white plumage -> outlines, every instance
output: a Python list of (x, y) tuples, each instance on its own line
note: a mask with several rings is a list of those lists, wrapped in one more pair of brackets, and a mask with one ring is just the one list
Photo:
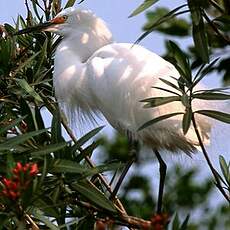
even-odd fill
[[(179, 78), (179, 74), (172, 64), (171, 64), (152, 52), (138, 45), (119, 43), (113, 43), (112, 36), (105, 23), (99, 18), (94, 15), (91, 11), (69, 8), (64, 10), (60, 13), (50, 22), (54, 23), (45, 29), (62, 35), (63, 39), (57, 49), (55, 54), (54, 75), (54, 82), (55, 92), (59, 102), (72, 111), (75, 110), (87, 117), (91, 117), (95, 113), (101, 112), (111, 125), (120, 132), (125, 133), (131, 133), (133, 138), (138, 140), (154, 149), (166, 149), (172, 151), (177, 151), (181, 150), (187, 153), (194, 151), (194, 145), (197, 145), (197, 139), (192, 126), (185, 137), (182, 130), (182, 115), (173, 117), (160, 122), (140, 131), (137, 131), (139, 127), (148, 121), (154, 118), (165, 114), (177, 112), (185, 112), (185, 107), (179, 101), (153, 108), (145, 109), (140, 101), (149, 97), (170, 96), (170, 93), (151, 88), (152, 86), (169, 87), (158, 79), (162, 78), (173, 81), (171, 77)], [(196, 120), (205, 142), (209, 137), (210, 125), (202, 116)], [(204, 103), (200, 104), (194, 104), (194, 110), (200, 107), (204, 108)]]

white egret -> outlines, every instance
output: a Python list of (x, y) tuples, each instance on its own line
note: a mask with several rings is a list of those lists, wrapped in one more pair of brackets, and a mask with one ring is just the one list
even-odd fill
[[(90, 11), (76, 9), (71, 7), (63, 10), (52, 20), (39, 26), (40, 29), (58, 34), (63, 37), (55, 53), (54, 72), (54, 83), (55, 93), (60, 103), (66, 107), (70, 112), (79, 111), (78, 115), (91, 119), (95, 113), (101, 113), (114, 128), (120, 132), (130, 135), (132, 139), (136, 140), (153, 149), (160, 163), (161, 181), (160, 189), (159, 193), (163, 192), (163, 184), (166, 171), (166, 167), (158, 151), (161, 150), (168, 150), (173, 152), (182, 151), (189, 154), (196, 150), (194, 146), (199, 144), (193, 127), (191, 127), (186, 135), (183, 134), (182, 125), (182, 114), (157, 123), (138, 132), (138, 128), (146, 122), (154, 118), (165, 114), (179, 112), (184, 112), (185, 108), (181, 102), (177, 101), (154, 108), (144, 109), (141, 100), (151, 97), (168, 96), (173, 95), (167, 92), (152, 88), (152, 86), (164, 88), (168, 87), (158, 78), (161, 78), (173, 81), (171, 77), (178, 79), (180, 75), (173, 65), (154, 53), (138, 45), (113, 42), (112, 35), (105, 22)], [(196, 120), (204, 141), (209, 140), (210, 125), (204, 117)], [(193, 109), (197, 109), (205, 105), (195, 104)], [(161, 212), (161, 196), (158, 206), (158, 211)]]

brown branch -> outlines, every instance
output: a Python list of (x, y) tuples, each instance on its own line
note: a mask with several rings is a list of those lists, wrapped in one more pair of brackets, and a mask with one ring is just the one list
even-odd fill
[[(71, 129), (70, 129), (65, 120), (62, 115), (61, 118), (61, 122), (66, 131), (69, 136), (73, 141), (75, 143), (77, 143), (77, 140)], [(113, 192), (110, 186), (107, 182), (105, 178), (99, 173), (95, 175), (97, 176), (108, 191), (111, 195)], [(116, 197), (114, 199), (115, 203), (119, 208), (119, 212), (120, 210), (121, 214), (127, 214), (125, 209), (120, 200)], [(52, 112), (56, 110), (56, 108), (53, 104), (48, 101), (46, 97), (42, 95), (43, 100), (46, 102), (47, 109), (52, 113)], [(95, 166), (94, 164), (88, 156), (86, 156), (84, 157), (86, 161), (89, 165), (90, 167), (95, 168)], [(82, 151), (82, 148), (80, 148), (80, 151)]]
[(71, 203), (87, 209), (87, 210), (91, 210), (93, 214), (94, 213), (100, 212), (104, 213), (105, 217), (103, 218), (95, 216), (95, 219), (101, 221), (105, 223), (110, 222), (114, 223), (113, 224), (126, 226), (130, 228), (141, 229), (145, 226), (151, 227), (152, 222), (148, 220), (144, 220), (144, 219), (132, 216), (126, 215), (128, 214), (123, 214), (118, 216), (114, 216), (114, 213), (112, 214), (108, 212), (102, 210), (98, 208), (87, 202), (81, 201), (74, 199), (73, 199)]
[[(70, 138), (75, 142), (73, 143), (77, 143), (77, 140), (74, 135), (72, 131), (68, 126), (65, 121), (65, 119), (61, 118), (62, 122), (62, 124)], [(101, 180), (101, 181), (106, 188), (109, 192), (111, 195), (113, 192), (110, 186), (107, 182), (105, 178), (99, 173), (95, 175)], [(119, 206), (120, 210), (123, 214), (126, 214), (126, 209), (125, 211), (124, 207), (121, 202), (116, 196), (114, 199), (118, 206)], [(95, 168), (95, 166), (94, 164), (88, 156), (86, 156), (84, 157), (86, 161), (90, 166), (90, 167)], [(81, 147), (80, 150), (81, 151), (82, 151)]]
[(28, 214), (25, 214), (25, 216), (29, 223), (31, 223), (32, 227), (33, 230), (39, 230), (39, 227), (38, 226)]
[(215, 179), (215, 184), (216, 186), (228, 202), (230, 202), (230, 198), (226, 193), (221, 184), (220, 177), (218, 173), (213, 166), (211, 160), (210, 160), (207, 152), (205, 148), (200, 134), (195, 120), (194, 113), (192, 113), (192, 121), (196, 135), (198, 139), (199, 143), (200, 146), (203, 154), (210, 169)]

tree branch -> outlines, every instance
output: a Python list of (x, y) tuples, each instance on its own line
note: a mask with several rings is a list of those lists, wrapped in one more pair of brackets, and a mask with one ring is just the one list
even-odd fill
[(199, 142), (199, 144), (202, 150), (202, 152), (211, 171), (214, 177), (216, 182), (215, 184), (216, 186), (228, 202), (230, 202), (230, 198), (226, 193), (221, 184), (221, 183), (218, 172), (215, 169), (212, 164), (210, 158), (209, 160), (208, 154), (205, 148), (201, 137), (195, 120), (194, 113), (192, 113), (192, 121), (194, 128), (196, 134)]

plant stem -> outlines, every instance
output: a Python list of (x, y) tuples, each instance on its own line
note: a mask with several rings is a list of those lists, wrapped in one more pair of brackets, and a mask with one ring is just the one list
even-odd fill
[[(69, 136), (73, 141), (75, 143), (77, 143), (77, 140), (71, 129), (70, 129), (62, 115), (61, 116), (61, 122), (66, 131)], [(46, 97), (42, 95), (42, 97), (46, 105), (46, 107), (53, 115), (53, 112), (57, 110), (57, 107), (52, 104), (54, 103), (49, 102)], [(107, 182), (105, 178), (99, 173), (98, 172), (97, 176), (101, 181), (102, 183), (106, 188), (111, 195), (113, 192), (111, 187)], [(119, 209), (120, 210), (122, 215), (127, 215), (127, 213), (123, 205), (119, 199), (118, 199), (116, 195), (114, 198), (115, 203), (118, 205)], [(87, 163), (88, 163), (90, 167), (95, 168), (95, 166), (94, 164), (88, 156), (85, 156), (85, 159)], [(80, 151), (82, 150), (80, 147)]]
[(195, 120), (194, 113), (192, 113), (192, 121), (197, 138), (198, 138), (199, 144), (201, 148), (203, 154), (210, 169), (214, 177), (216, 182), (215, 183), (216, 186), (228, 202), (230, 202), (230, 198), (226, 193), (221, 184), (221, 183), (218, 172), (215, 169), (212, 164), (210, 158), (209, 160), (208, 154), (205, 148), (200, 134)]

